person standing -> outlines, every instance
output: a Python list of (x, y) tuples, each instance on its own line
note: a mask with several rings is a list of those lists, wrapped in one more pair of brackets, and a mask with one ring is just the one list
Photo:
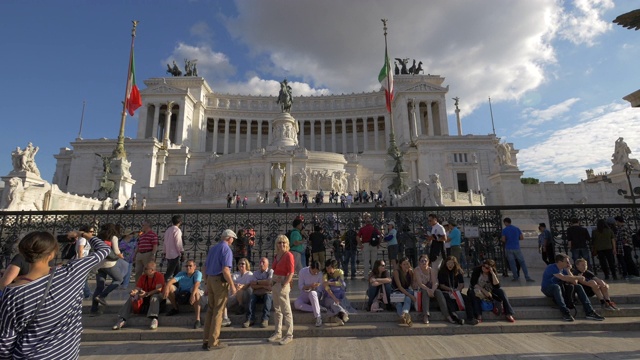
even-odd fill
[[(47, 232), (36, 231), (28, 234), (20, 241), (18, 248), (20, 253), (30, 265), (28, 273), (17, 278), (14, 283), (7, 286), (4, 290), (0, 307), (0, 359), (78, 359), (82, 328), (82, 289), (89, 272), (105, 259), (110, 250), (104, 242), (90, 234), (80, 234), (89, 239), (89, 244), (94, 251), (85, 257), (74, 259), (59, 268), (49, 266), (49, 262), (56, 257), (59, 247), (58, 243), (53, 235)], [(43, 298), (45, 290), (48, 294), (38, 311), (38, 305)]]
[(614, 217), (616, 229), (616, 248), (617, 252), (616, 254), (619, 265), (622, 271), (622, 275), (625, 280), (629, 280), (633, 276), (638, 276), (638, 270), (631, 256), (632, 248), (632, 232), (630, 228), (626, 226), (624, 218), (621, 216)]
[(571, 250), (572, 258), (574, 265), (579, 258), (588, 259), (590, 254), (588, 249), (591, 238), (587, 229), (581, 226), (579, 220), (575, 218), (570, 219), (571, 225), (567, 230), (567, 238), (570, 250)]
[(314, 231), (310, 234), (309, 239), (311, 246), (312, 260), (316, 261), (320, 264), (321, 268), (318, 270), (322, 270), (326, 259), (325, 258), (326, 249), (325, 242), (326, 238), (325, 234), (322, 229), (319, 225), (314, 225)]
[(289, 246), (293, 255), (295, 260), (296, 272), (299, 272), (306, 263), (305, 252), (305, 245), (303, 237), (301, 231), (303, 227), (303, 222), (300, 218), (295, 218), (292, 224), (293, 228), (290, 232), (289, 237), (290, 244)]
[(142, 203), (142, 210), (146, 210), (147, 201), (145, 196), (144, 198), (143, 196)]
[(124, 232), (124, 236), (119, 242), (119, 248), (124, 257), (123, 260), (127, 262), (128, 264), (126, 273), (125, 273), (121, 288), (126, 289), (128, 288), (130, 281), (131, 273), (133, 268), (134, 258), (135, 251), (137, 247), (137, 239), (138, 231), (133, 231), (128, 230)]
[(442, 261), (447, 258), (444, 245), (447, 240), (446, 232), (443, 226), (438, 223), (437, 215), (433, 214), (428, 214), (428, 221), (431, 228), (430, 232), (427, 233), (427, 238), (431, 243), (429, 254), (429, 260), (433, 268), (439, 268), (440, 264), (436, 265), (436, 261), (440, 255)]
[(547, 229), (545, 223), (540, 223), (538, 229), (540, 232), (538, 239), (539, 252), (541, 253), (543, 261), (548, 265), (554, 263), (555, 263), (555, 258), (554, 241), (551, 232)]
[[(351, 274), (350, 279), (354, 280), (356, 276), (356, 262), (358, 247), (357, 233), (354, 229), (350, 228), (344, 232), (342, 237), (344, 244), (344, 253), (342, 265), (343, 265), (344, 274), (345, 280), (349, 275), (349, 267), (351, 270)], [(365, 274), (366, 277), (369, 274)]]
[[(293, 340), (293, 319), (289, 295), (293, 278), (295, 266), (295, 262), (293, 254), (289, 250), (289, 241), (286, 236), (281, 234), (276, 239), (276, 252), (273, 263), (273, 285), (272, 287), (273, 297), (274, 319), (275, 331), (267, 340), (273, 343), (277, 342), (281, 345), (285, 345), (289, 343)], [(284, 330), (286, 335), (282, 338), (283, 326), (283, 318), (284, 320)]]
[(398, 260), (398, 251), (399, 245), (398, 247), (397, 231), (395, 228), (395, 221), (389, 221), (387, 225), (387, 232), (384, 239), (387, 243), (388, 258), (389, 258), (393, 270), (397, 269), (396, 267)]
[(519, 228), (513, 225), (510, 218), (506, 217), (503, 221), (505, 228), (503, 228), (501, 241), (505, 244), (505, 250), (510, 267), (514, 275), (512, 281), (519, 281), (519, 273), (516, 267), (516, 260), (519, 262), (527, 282), (534, 282), (535, 280), (530, 277), (524, 257), (520, 247), (520, 241), (524, 239), (523, 234)]
[(363, 217), (365, 224), (357, 233), (357, 241), (359, 247), (363, 253), (364, 267), (364, 280), (368, 279), (369, 274), (372, 264), (377, 260), (378, 246), (379, 245), (373, 246), (370, 244), (372, 236), (376, 230), (372, 223), (371, 215), (369, 213), (365, 213)]
[(158, 243), (158, 236), (151, 228), (150, 221), (146, 220), (142, 222), (141, 227), (143, 234), (139, 236), (138, 245), (134, 255), (135, 263), (135, 275), (136, 283), (143, 274), (144, 268), (149, 262), (155, 262), (155, 255), (157, 251)]
[(163, 244), (165, 256), (167, 260), (167, 268), (165, 274), (165, 281), (169, 281), (181, 270), (181, 259), (184, 254), (181, 226), (183, 222), (183, 219), (181, 215), (174, 215), (171, 220), (173, 224), (165, 231)]
[(463, 256), (461, 243), (462, 243), (461, 233), (459, 229), (454, 221), (449, 221), (446, 226), (448, 231), (448, 238), (450, 245), (450, 250), (451, 256), (455, 256), (460, 264), (463, 264), (462, 258)]
[(604, 219), (599, 219), (596, 223), (596, 228), (593, 232), (593, 249), (596, 253), (598, 257), (599, 263), (605, 275), (605, 280), (609, 280), (611, 274), (614, 280), (618, 280), (616, 273), (616, 269), (614, 255), (616, 252), (616, 242), (615, 235), (611, 229), (607, 225)]
[(208, 293), (208, 310), (206, 315), (202, 349), (204, 350), (219, 349), (227, 347), (227, 345), (219, 341), (219, 337), (222, 324), (223, 312), (226, 306), (227, 296), (236, 294), (236, 288), (231, 275), (231, 269), (233, 265), (233, 254), (230, 247), (237, 237), (234, 231), (227, 229), (222, 232), (220, 242), (216, 245), (209, 249), (205, 265), (204, 280), (206, 284)]

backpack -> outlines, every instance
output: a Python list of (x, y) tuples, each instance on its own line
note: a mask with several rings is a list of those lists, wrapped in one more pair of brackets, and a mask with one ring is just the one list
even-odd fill
[(109, 254), (106, 256), (105, 260), (110, 261), (116, 261), (120, 258), (119, 257), (113, 250), (112, 246), (111, 241), (105, 240), (104, 243), (109, 246), (110, 250)]
[(369, 241), (370, 246), (379, 246), (381, 242), (382, 236), (380, 232), (377, 228), (374, 228), (374, 229), (371, 236), (370, 243)]
[(351, 229), (348, 229), (350, 230), (347, 230), (344, 236), (345, 240), (345, 249), (348, 250), (355, 250), (357, 247), (357, 234), (355, 230)]
[(61, 251), (61, 256), (62, 260), (69, 260), (75, 257), (76, 253), (75, 248), (75, 242), (69, 242), (64, 245)]

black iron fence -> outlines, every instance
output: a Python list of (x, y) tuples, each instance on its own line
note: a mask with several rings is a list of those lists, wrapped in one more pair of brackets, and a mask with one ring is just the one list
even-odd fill
[[(427, 214), (435, 213), (442, 220), (454, 221), (463, 232), (463, 242), (467, 270), (488, 258), (495, 259), (499, 269), (506, 274), (508, 266), (504, 258), (504, 249), (500, 241), (503, 216), (517, 213), (520, 218), (526, 217), (528, 213), (544, 214), (554, 237), (557, 252), (568, 252), (566, 233), (571, 218), (577, 217), (583, 226), (594, 227), (597, 219), (623, 216), (633, 231), (637, 231), (640, 219), (632, 205), (604, 205), (488, 207), (388, 208), (359, 207), (344, 209), (328, 205), (306, 209), (301, 208), (227, 209), (196, 210), (182, 209), (138, 211), (64, 211), (35, 212), (0, 212), (0, 246), (4, 269), (16, 251), (18, 242), (27, 233), (37, 230), (49, 231), (55, 235), (64, 234), (85, 224), (117, 223), (128, 229), (139, 229), (143, 220), (149, 221), (161, 240), (157, 260), (162, 270), (162, 239), (166, 228), (170, 225), (172, 216), (178, 214), (183, 216), (183, 240), (187, 257), (196, 261), (200, 265), (204, 264), (208, 248), (218, 242), (223, 230), (229, 228), (234, 230), (251, 229), (255, 230), (255, 243), (250, 252), (251, 263), (258, 263), (259, 257), (272, 257), (275, 238), (289, 230), (294, 219), (299, 215), (305, 219), (306, 228), (310, 230), (316, 225), (332, 236), (338, 231), (342, 233), (349, 229), (358, 230), (362, 225), (361, 220), (365, 212), (372, 214), (374, 226), (382, 227), (387, 221), (394, 220), (397, 231), (408, 231), (417, 235), (419, 241), (417, 253), (428, 252), (428, 247), (424, 247), (424, 236), (429, 229)], [(590, 258), (590, 263), (596, 272), (599, 268), (597, 259)], [(632, 248), (634, 263), (638, 262), (638, 248)], [(470, 238), (464, 231), (472, 231), (478, 235)], [(387, 257), (386, 250), (382, 247), (379, 256)], [(327, 256), (333, 256), (333, 249), (327, 249)]]

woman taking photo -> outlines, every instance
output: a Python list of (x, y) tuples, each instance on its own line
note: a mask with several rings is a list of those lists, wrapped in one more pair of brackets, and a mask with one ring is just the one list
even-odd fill
[(75, 259), (57, 269), (49, 266), (49, 261), (55, 258), (58, 251), (58, 243), (51, 233), (36, 231), (26, 235), (19, 244), (19, 251), (30, 265), (30, 271), (24, 276), (18, 277), (14, 283), (6, 287), (0, 305), (0, 358), (25, 359), (78, 359), (80, 339), (82, 329), (81, 319), (82, 305), (82, 289), (88, 272), (106, 257), (110, 248), (99, 239), (88, 234), (82, 235), (90, 238), (89, 242), (94, 251), (89, 256), (79, 259)]
[(409, 313), (412, 303), (417, 302), (412, 288), (414, 273), (408, 258), (404, 256), (399, 263), (399, 269), (394, 272), (394, 288), (404, 295), (404, 301), (396, 303), (396, 311), (400, 318), (400, 323), (412, 327), (412, 319)]
[[(378, 306), (379, 303), (377, 299), (381, 297), (383, 303), (390, 304), (390, 295), (392, 291), (391, 284), (392, 281), (388, 272), (385, 268), (386, 265), (383, 260), (378, 259), (374, 263), (372, 270), (368, 276), (369, 286), (367, 292), (368, 300), (367, 307), (367, 311), (382, 311), (382, 308)], [(373, 309), (371, 306), (375, 305)]]
[(429, 324), (429, 319), (430, 315), (429, 310), (431, 299), (435, 298), (435, 293), (438, 287), (437, 274), (431, 267), (429, 262), (428, 255), (424, 254), (419, 257), (419, 266), (415, 268), (413, 272), (414, 278), (414, 283), (413, 288), (421, 292), (421, 303), (423, 315), (423, 324)]
[(475, 268), (472, 273), (470, 284), (467, 294), (473, 305), (475, 318), (480, 322), (482, 321), (482, 301), (494, 302), (493, 312), (497, 315), (503, 312), (508, 322), (515, 322), (513, 309), (510, 304), (507, 296), (503, 289), (501, 289), (497, 273), (495, 260), (490, 259), (486, 259), (481, 266)]
[[(289, 239), (284, 234), (280, 234), (276, 239), (276, 252), (272, 266), (273, 272), (273, 288), (272, 286), (275, 331), (267, 341), (274, 343), (278, 342), (281, 346), (290, 343), (293, 339), (293, 319), (289, 295), (295, 267), (294, 257), (289, 250)], [(285, 336), (282, 338), (283, 322), (284, 317), (284, 326)]]
[(454, 256), (448, 256), (445, 260), (444, 265), (441, 266), (438, 274), (439, 292), (436, 296), (442, 296), (445, 300), (447, 304), (448, 315), (447, 320), (452, 323), (456, 323), (462, 325), (465, 323), (464, 319), (460, 319), (456, 312), (463, 309), (466, 313), (467, 323), (471, 325), (475, 325), (479, 322), (474, 318), (472, 305), (468, 297), (461, 292), (464, 287), (464, 279), (463, 272), (457, 260)]
[[(107, 223), (102, 226), (97, 236), (107, 244), (111, 246), (113, 254), (110, 253), (106, 259), (99, 267), (96, 277), (96, 287), (94, 291), (91, 309), (92, 315), (100, 315), (99, 305), (108, 306), (106, 298), (111, 292), (119, 287), (123, 280), (123, 275), (118, 268), (117, 264), (118, 260), (124, 258), (119, 249), (118, 234), (115, 223)], [(112, 279), (111, 283), (105, 288), (107, 276)], [(114, 256), (113, 259), (109, 257)]]

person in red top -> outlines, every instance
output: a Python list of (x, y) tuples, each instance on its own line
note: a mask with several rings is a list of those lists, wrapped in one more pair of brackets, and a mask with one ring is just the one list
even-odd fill
[[(157, 329), (158, 325), (158, 317), (161, 301), (163, 301), (162, 292), (165, 280), (163, 274), (156, 271), (156, 266), (155, 262), (148, 262), (144, 268), (145, 275), (139, 278), (134, 289), (130, 293), (129, 297), (119, 312), (119, 317), (117, 323), (111, 328), (114, 330), (119, 330), (125, 325), (133, 310), (134, 313), (140, 313), (147, 308), (147, 317), (152, 319), (149, 327), (153, 330)], [(143, 298), (142, 304), (135, 309), (133, 303), (138, 301)]]
[[(276, 252), (272, 266), (273, 270), (273, 285), (272, 289), (273, 295), (273, 307), (275, 314), (275, 332), (268, 339), (269, 342), (279, 342), (280, 345), (285, 345), (291, 342), (293, 338), (293, 319), (289, 295), (295, 267), (295, 263), (293, 255), (289, 250), (289, 240), (285, 235), (281, 234), (276, 239)], [(282, 332), (283, 318), (284, 316), (285, 336), (282, 338)]]
[(155, 262), (155, 256), (158, 246), (158, 236), (151, 228), (150, 222), (145, 220), (141, 225), (141, 229), (143, 233), (139, 238), (138, 242), (138, 246), (133, 257), (135, 260), (135, 277), (137, 282), (143, 274), (144, 268), (149, 262)]
[(363, 217), (365, 224), (357, 233), (357, 241), (359, 247), (363, 253), (364, 259), (364, 273), (363, 277), (365, 280), (368, 279), (370, 269), (372, 264), (377, 260), (378, 246), (372, 246), (369, 244), (372, 235), (375, 229), (372, 223), (371, 215), (369, 213), (365, 213)]

